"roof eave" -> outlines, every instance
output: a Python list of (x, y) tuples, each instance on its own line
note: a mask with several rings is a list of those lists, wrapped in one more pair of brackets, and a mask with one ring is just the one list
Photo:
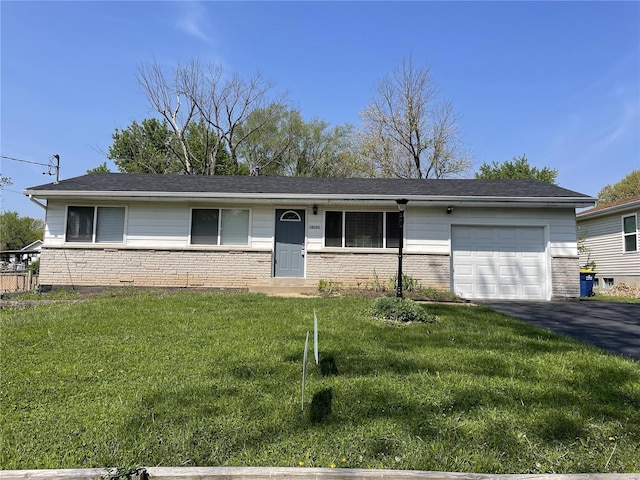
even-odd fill
[(633, 210), (640, 208), (640, 200), (635, 202), (629, 203), (600, 209), (595, 211), (590, 212), (590, 211), (581, 212), (577, 215), (577, 219), (580, 220), (595, 218), (612, 214), (616, 214), (624, 212), (624, 211)]
[(393, 194), (380, 195), (370, 194), (310, 194), (253, 192), (249, 193), (201, 192), (105, 191), (87, 191), (31, 190), (24, 190), (25, 195), (46, 199), (50, 198), (67, 199), (108, 199), (129, 200), (152, 199), (164, 201), (194, 201), (213, 200), (227, 202), (249, 200), (255, 203), (272, 203), (276, 201), (298, 201), (335, 204), (341, 202), (355, 201), (360, 202), (395, 202), (396, 199), (405, 198), (414, 203), (437, 205), (470, 206), (481, 204), (488, 206), (509, 206), (520, 205), (549, 207), (582, 208), (595, 205), (596, 199), (591, 197), (514, 197), (480, 196), (427, 195)]

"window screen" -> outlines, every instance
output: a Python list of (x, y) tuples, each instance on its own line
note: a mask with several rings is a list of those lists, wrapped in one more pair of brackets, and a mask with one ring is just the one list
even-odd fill
[(125, 209), (124, 207), (97, 207), (96, 241), (97, 243), (122, 243), (124, 239), (124, 231)]
[(225, 209), (220, 211), (222, 215), (220, 231), (221, 245), (248, 245), (249, 221), (249, 210), (229, 209)]

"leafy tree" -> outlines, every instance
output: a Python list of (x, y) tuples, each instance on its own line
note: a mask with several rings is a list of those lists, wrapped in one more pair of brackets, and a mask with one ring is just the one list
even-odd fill
[(430, 178), (443, 178), (448, 176), (464, 174), (471, 168), (470, 156), (462, 150), (457, 125), (457, 118), (450, 100), (439, 101), (437, 91), (428, 67), (416, 67), (411, 57), (403, 59), (401, 66), (389, 75), (378, 82), (376, 96), (361, 114), (363, 122), (362, 139), (362, 153), (376, 167), (379, 175), (387, 177)]
[(110, 169), (108, 167), (106, 162), (103, 162), (102, 164), (94, 168), (86, 170), (86, 174), (111, 173)]
[(475, 178), (480, 179), (532, 179), (542, 181), (547, 183), (556, 184), (557, 170), (546, 167), (540, 169), (530, 166), (525, 154), (519, 157), (514, 157), (512, 161), (506, 161), (500, 164), (494, 161), (492, 164), (483, 163), (480, 167), (479, 171), (475, 173)]
[(20, 217), (18, 213), (13, 211), (9, 211), (0, 215), (0, 250), (17, 250), (37, 240), (43, 240), (44, 224), (42, 220), (29, 217)]
[(618, 182), (612, 185), (609, 184), (602, 188), (598, 194), (598, 203), (605, 204), (640, 195), (640, 170), (634, 170)]
[(4, 177), (0, 176), (0, 188), (4, 187), (5, 186), (11, 186), (13, 183), (10, 177)]
[[(339, 126), (331, 128), (327, 122), (315, 118), (306, 122), (297, 110), (280, 111), (274, 114), (268, 107), (253, 112), (239, 130), (239, 134), (243, 135), (245, 131), (250, 131), (238, 152), (239, 156), (254, 174), (295, 176), (336, 177), (353, 176), (366, 173), (370, 176), (374, 174), (372, 169), (367, 170), (359, 163), (361, 159), (355, 155), (353, 143), (354, 133), (350, 125)], [(253, 128), (254, 122), (263, 125), (258, 129)]]
[[(157, 63), (140, 67), (138, 74), (138, 81), (152, 108), (158, 112), (168, 124), (173, 132), (176, 143), (175, 150), (186, 174), (198, 173), (194, 169), (194, 157), (188, 137), (189, 128), (194, 123), (205, 122), (209, 139), (205, 144), (212, 150), (204, 157), (214, 160), (221, 147), (227, 150), (231, 160), (234, 174), (240, 174), (240, 164), (239, 151), (249, 135), (272, 121), (271, 114), (276, 115), (285, 108), (283, 98), (273, 100), (270, 95), (273, 85), (258, 74), (246, 81), (237, 75), (223, 75), (222, 67), (218, 65), (203, 65), (192, 59), (189, 63), (175, 67), (171, 75), (167, 75), (164, 69)], [(260, 115), (261, 122), (255, 117), (250, 130), (246, 125), (241, 135), (240, 128), (255, 111), (259, 109), (271, 115)], [(199, 173), (211, 174), (215, 171), (215, 165), (209, 165)]]
[[(142, 120), (141, 125), (134, 120), (125, 130), (116, 129), (112, 136), (113, 142), (108, 152), (108, 157), (114, 161), (121, 173), (185, 173), (209, 175), (214, 174), (230, 174), (233, 170), (229, 156), (223, 145), (212, 140), (213, 135), (203, 121), (190, 123), (187, 127), (184, 136), (189, 152), (189, 171), (186, 169), (175, 134), (169, 127), (166, 121), (151, 118)], [(213, 144), (217, 147), (217, 154), (213, 149)], [(90, 173), (100, 173), (102, 169)]]
[(114, 161), (120, 171), (124, 173), (178, 173), (182, 171), (182, 167), (174, 149), (174, 138), (165, 121), (150, 118), (144, 119), (140, 125), (134, 120), (125, 130), (116, 129), (112, 136), (113, 142), (108, 151), (108, 158)]

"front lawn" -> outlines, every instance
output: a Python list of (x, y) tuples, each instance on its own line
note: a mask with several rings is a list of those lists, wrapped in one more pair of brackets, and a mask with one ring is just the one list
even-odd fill
[[(367, 316), (372, 300), (357, 297), (290, 299), (244, 294), (133, 292), (112, 292), (75, 303), (64, 303), (21, 310), (1, 310), (1, 376), (0, 469), (160, 466), (281, 466), (377, 468), (506, 473), (567, 472), (640, 472), (640, 365), (527, 325), (484, 308), (456, 305), (427, 305), (428, 312), (438, 316), (436, 323), (391, 324)], [(305, 334), (313, 329), (313, 309), (319, 317), (320, 355), (323, 370), (310, 357), (304, 413), (301, 409), (301, 377)], [(315, 423), (309, 417), (313, 397), (324, 391), (329, 416)]]

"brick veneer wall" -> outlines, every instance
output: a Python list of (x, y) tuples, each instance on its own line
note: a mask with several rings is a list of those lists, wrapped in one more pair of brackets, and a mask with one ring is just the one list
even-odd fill
[(248, 285), (269, 284), (271, 276), (271, 251), (205, 251), (183, 250), (90, 249), (72, 248), (44, 248), (42, 252), (40, 272), (40, 284), (58, 286), (114, 286), (119, 285), (185, 287), (189, 286), (218, 287), (240, 287)]
[[(245, 287), (249, 285), (271, 285), (271, 251), (232, 250), (224, 251), (107, 249), (59, 248), (43, 248), (40, 269), (40, 284), (58, 286), (116, 286), (121, 285), (183, 287)], [(396, 275), (398, 262), (397, 253), (320, 253), (308, 252), (307, 257), (306, 285), (316, 285), (320, 279), (329, 280), (348, 286), (372, 286), (377, 281), (387, 287), (390, 278)], [(403, 258), (403, 272), (419, 281), (421, 285), (441, 289), (450, 289), (450, 256), (444, 255), (405, 254)], [(579, 261), (577, 257), (560, 257), (551, 259), (552, 298), (579, 298), (580, 287), (578, 271)]]
[(552, 257), (551, 262), (552, 298), (578, 298), (580, 294), (579, 257)]
[[(326, 253), (315, 253), (309, 252), (307, 260), (307, 279), (317, 281), (321, 279), (334, 281), (346, 286), (371, 286), (378, 280), (381, 285), (388, 286), (390, 278), (397, 275), (398, 259), (397, 253), (354, 253), (350, 252)], [(403, 273), (410, 276), (424, 286), (448, 290), (450, 286), (450, 257), (446, 255), (406, 254), (403, 257)]]

